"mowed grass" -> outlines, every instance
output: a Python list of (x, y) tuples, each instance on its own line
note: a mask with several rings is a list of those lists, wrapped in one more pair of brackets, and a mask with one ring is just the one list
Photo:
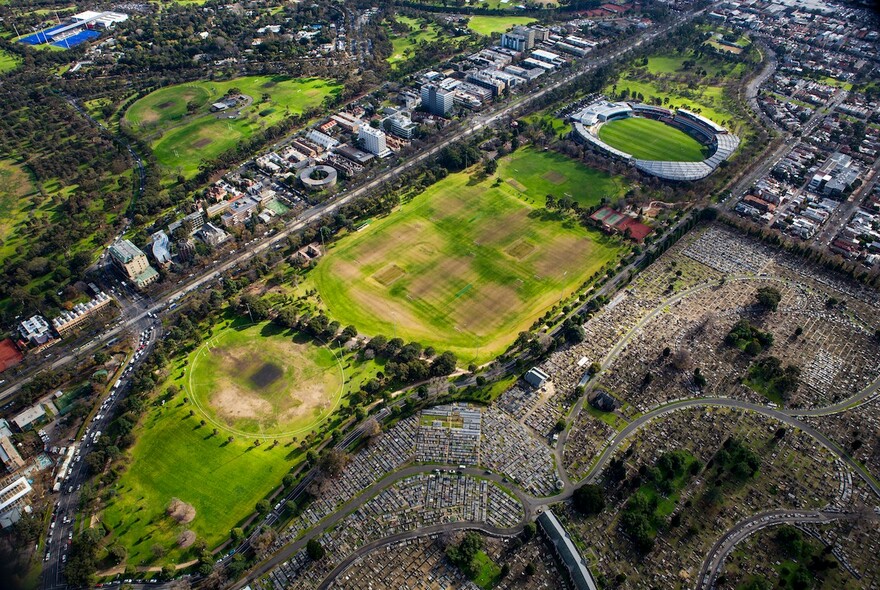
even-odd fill
[[(151, 404), (135, 431), (137, 441), (128, 453), (127, 467), (114, 487), (112, 497), (100, 517), (110, 531), (107, 546), (120, 542), (128, 551), (127, 563), (138, 566), (182, 562), (195, 557), (193, 550), (178, 548), (176, 541), (180, 533), (189, 528), (213, 548), (219, 544), (254, 511), (256, 503), (279, 485), (284, 474), (304, 460), (298, 444), (305, 436), (278, 438), (280, 444), (273, 447), (272, 440), (266, 440), (258, 447), (254, 446), (255, 437), (236, 436), (230, 444), (228, 431), (223, 429), (214, 437), (212, 424), (199, 425), (203, 416), (196, 405), (183, 399), (191, 396), (186, 388), (187, 379), (196, 351), (184, 359), (178, 359), (170, 366), (171, 376), (158, 390), (163, 392), (172, 383), (180, 387), (180, 393), (162, 403)], [(356, 390), (379, 370), (375, 362), (359, 362), (349, 353), (342, 356), (346, 379), (345, 393)], [(197, 513), (192, 523), (181, 525), (164, 515), (170, 500), (176, 497), (192, 505)], [(242, 320), (215, 327), (214, 336), (236, 330), (246, 323)], [(252, 338), (258, 346), (276, 338), (293, 338), (285, 333)], [(167, 556), (156, 558), (152, 550), (154, 544), (168, 550)], [(262, 331), (266, 323), (255, 329)]]
[[(211, 425), (200, 427), (199, 416), (189, 417), (190, 404), (184, 404), (181, 395), (160, 406), (151, 408), (143, 421), (138, 441), (131, 451), (129, 467), (114, 488), (115, 495), (100, 518), (111, 531), (110, 543), (120, 543), (128, 549), (128, 564), (179, 563), (193, 557), (189, 550), (177, 547), (176, 539), (183, 530), (192, 530), (212, 547), (218, 544), (254, 510), (256, 502), (277, 486), (285, 473), (301, 458), (297, 455), (288, 459), (293, 447), (282, 445), (272, 449), (270, 443), (255, 448), (250, 439), (238, 438), (229, 444), (226, 435), (212, 436)], [(196, 511), (196, 518), (189, 524), (180, 525), (165, 515), (165, 510), (174, 496), (192, 505)], [(159, 562), (152, 552), (154, 543), (166, 549), (169, 554)]]
[(4, 51), (0, 50), (0, 74), (10, 71), (16, 68), (20, 63), (20, 61), (17, 56)]
[[(283, 76), (249, 76), (223, 81), (209, 81), (171, 86), (160, 89), (135, 102), (125, 114), (125, 119), (134, 131), (150, 143), (156, 157), (169, 174), (182, 174), (186, 179), (196, 174), (200, 164), (221, 154), (259, 130), (279, 122), (288, 114), (297, 114), (321, 105), (325, 98), (339, 93), (342, 87), (328, 80), (314, 78), (300, 79)], [(252, 98), (254, 103), (242, 109), (235, 118), (229, 118), (234, 109), (215, 114), (210, 112), (210, 105), (220, 99), (233, 87)]]
[[(570, 294), (587, 278), (625, 250), (618, 241), (541, 209), (549, 182), (539, 176), (555, 170), (559, 156), (539, 151), (524, 151), (502, 160), (497, 177), (477, 177), (477, 168), (447, 176), (389, 216), (334, 244), (310, 275), (330, 316), (344, 324), (354, 324), (361, 333), (415, 340), (440, 350), (452, 350), (464, 361), (483, 362), (495, 357), (558, 300)], [(578, 178), (571, 178), (571, 191), (577, 191)], [(590, 190), (589, 181), (582, 181), (583, 190)], [(520, 176), (513, 168), (525, 169)], [(593, 198), (602, 198), (599, 190)]]
[(343, 373), (340, 361), (331, 349), (292, 339), (288, 332), (272, 324), (261, 324), (224, 330), (204, 344), (194, 356), (188, 372), (186, 384), (194, 402), (212, 425), (235, 434), (287, 437), (308, 431), (331, 415), (338, 406), (343, 389)]
[(0, 234), (6, 242), (10, 237), (14, 227), (18, 225), (26, 216), (30, 201), (27, 197), (33, 195), (35, 190), (28, 173), (20, 166), (9, 160), (0, 160)]
[(515, 26), (521, 26), (531, 24), (537, 20), (529, 17), (511, 16), (472, 16), (468, 21), (468, 28), (481, 35), (488, 36), (494, 33), (502, 33), (506, 32)]
[(548, 194), (558, 198), (567, 197), (573, 199), (585, 208), (599, 204), (604, 196), (611, 200), (626, 193), (628, 186), (623, 178), (611, 176), (603, 172), (586, 166), (582, 163), (555, 152), (549, 151), (544, 152), (530, 148), (524, 148), (500, 160), (496, 176), (504, 180), (509, 187), (516, 189), (519, 196), (531, 204), (543, 207)]
[(601, 140), (614, 147), (630, 154), (638, 159), (693, 162), (691, 161), (701, 161), (708, 156), (708, 149), (687, 133), (656, 120), (638, 117), (634, 117), (604, 123), (599, 130), (599, 136)]
[[(438, 27), (432, 23), (421, 19), (398, 15), (394, 19), (410, 28), (410, 33), (402, 34), (391, 37), (392, 53), (386, 60), (393, 68), (411, 57), (421, 42), (431, 43), (437, 41), (440, 37), (440, 32)], [(425, 29), (421, 28), (424, 23)]]

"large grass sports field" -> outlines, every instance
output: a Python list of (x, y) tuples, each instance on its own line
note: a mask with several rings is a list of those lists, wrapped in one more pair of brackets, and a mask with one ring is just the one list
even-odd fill
[(482, 35), (488, 36), (494, 33), (503, 33), (516, 26), (529, 25), (537, 20), (529, 17), (511, 16), (472, 16), (468, 21), (468, 28)]
[(213, 425), (240, 435), (289, 436), (307, 431), (330, 415), (338, 406), (343, 389), (344, 377), (340, 361), (332, 350), (282, 336), (283, 331), (273, 324), (248, 326), (225, 330), (202, 345), (193, 358), (186, 383), (194, 403)]
[(601, 140), (614, 147), (630, 154), (638, 159), (674, 161), (703, 161), (709, 154), (709, 149), (685, 132), (655, 120), (638, 117), (633, 117), (604, 123), (599, 130), (599, 136)]
[(496, 177), (478, 177), (476, 169), (447, 176), (391, 215), (344, 239), (333, 246), (310, 275), (330, 315), (344, 324), (354, 324), (361, 333), (414, 340), (441, 350), (450, 349), (465, 361), (487, 361), (501, 352), (542, 314), (625, 249), (619, 242), (541, 209), (548, 191), (559, 197), (569, 190), (580, 203), (596, 203), (604, 196), (615, 196), (625, 187), (598, 173), (550, 152), (524, 150), (502, 160)]
[[(342, 87), (324, 79), (298, 79), (285, 76), (248, 76), (225, 81), (207, 81), (166, 87), (153, 92), (137, 101), (128, 109), (124, 118), (134, 131), (149, 141), (158, 161), (166, 168), (167, 173), (187, 177), (195, 175), (201, 162), (214, 158), (257, 131), (276, 123), (289, 114), (301, 113), (310, 108), (319, 106), (325, 98), (338, 93)], [(233, 87), (252, 99), (252, 103), (237, 111), (233, 109), (216, 114), (210, 112), (210, 105), (220, 99)]]
[[(212, 548), (218, 544), (253, 511), (256, 503), (279, 484), (284, 474), (304, 458), (298, 444), (305, 436), (277, 436), (278, 446), (271, 439), (261, 439), (260, 446), (253, 446), (257, 437), (231, 434), (229, 429), (199, 422), (205, 417), (187, 386), (191, 372), (204, 372), (208, 367), (195, 358), (202, 353), (198, 349), (186, 358), (177, 359), (170, 367), (171, 376), (158, 390), (163, 391), (171, 384), (177, 385), (181, 392), (162, 403), (151, 404), (137, 429), (137, 441), (129, 452), (128, 467), (113, 489), (114, 493), (100, 518), (110, 531), (109, 545), (119, 542), (128, 549), (128, 563), (134, 565), (180, 563), (194, 556), (191, 549), (178, 547), (177, 537), (185, 530), (192, 530)], [(273, 407), (281, 408), (286, 403), (284, 389), (266, 383), (271, 372), (261, 368), (267, 364), (284, 363), (285, 376), (280, 379), (294, 392), (299, 384), (286, 382), (288, 378), (302, 377), (307, 382), (321, 381), (319, 374), (338, 372), (340, 366), (322, 367), (321, 348), (298, 343), (289, 332), (281, 332), (268, 324), (249, 326), (229, 321), (216, 328), (207, 341), (218, 343), (218, 360), (237, 354), (252, 354), (257, 358), (234, 361), (220, 371), (229, 376), (236, 366), (246, 365), (240, 376), (217, 378), (218, 383), (228, 379), (244, 389), (258, 388)], [(345, 375), (344, 396), (375, 375), (379, 367), (373, 362), (358, 362), (352, 355), (340, 353)], [(164, 514), (172, 498), (178, 498), (194, 507), (196, 514), (191, 523), (181, 524)], [(154, 543), (167, 550), (167, 555), (158, 559), (152, 550)], [(254, 376), (263, 385), (252, 386)], [(212, 395), (208, 390), (197, 395)]]

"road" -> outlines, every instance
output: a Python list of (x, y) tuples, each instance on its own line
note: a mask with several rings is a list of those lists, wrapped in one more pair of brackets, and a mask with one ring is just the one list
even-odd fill
[(353, 552), (340, 562), (325, 578), (317, 587), (317, 590), (325, 590), (333, 585), (336, 578), (362, 557), (379, 548), (429, 535), (449, 533), (454, 531), (469, 530), (478, 531), (496, 537), (507, 537), (519, 534), (524, 527), (520, 526), (509, 529), (503, 529), (476, 522), (460, 522), (432, 526), (416, 531), (401, 533), (374, 541)]
[[(761, 178), (767, 175), (779, 161), (796, 147), (798, 143), (792, 133), (786, 132), (774, 141), (778, 144), (769, 154), (765, 154), (759, 164), (741, 177), (733, 186), (727, 195), (721, 202), (728, 209), (735, 207), (741, 197)], [(832, 110), (846, 98), (847, 92), (839, 89), (832, 97), (825, 109), (817, 109), (811, 117), (801, 128), (800, 132), (801, 136), (808, 136), (825, 117)], [(748, 94), (754, 91), (750, 89)]]
[[(303, 550), (309, 540), (320, 537), (324, 532), (333, 528), (346, 517), (358, 509), (384, 489), (404, 479), (421, 474), (429, 474), (437, 470), (452, 471), (485, 479), (505, 486), (514, 494), (524, 507), (524, 513), (518, 528), (531, 520), (537, 507), (542, 505), (541, 501), (530, 497), (507, 481), (506, 478), (482, 469), (472, 468), (460, 469), (453, 465), (439, 465), (434, 464), (411, 466), (395, 471), (363, 490), (360, 494), (338, 508), (334, 512), (293, 542), (286, 545), (267, 559), (262, 561), (249, 571), (246, 577), (229, 585), (239, 587), (254, 581)], [(452, 530), (471, 527), (475, 523), (452, 523), (440, 526)], [(423, 527), (410, 533), (430, 534)], [(362, 552), (358, 551), (352, 554), (360, 556)]]
[(84, 459), (94, 445), (99, 432), (106, 432), (115, 413), (116, 408), (129, 392), (131, 383), (128, 378), (147, 355), (161, 334), (161, 324), (156, 322), (151, 332), (143, 341), (143, 350), (138, 357), (129, 359), (121, 369), (120, 387), (114, 386), (96, 411), (97, 413), (84, 433), (81, 439), (72, 444), (77, 447), (76, 459), (70, 467), (55, 505), (46, 544), (41, 584), (43, 590), (65, 588), (66, 584), (63, 579), (63, 569), (72, 538), (76, 533), (77, 522), (75, 517), (79, 509), (80, 486), (86, 482), (89, 477), (89, 472)]
[(847, 199), (838, 206), (823, 226), (810, 241), (822, 248), (827, 248), (852, 217), (862, 202), (864, 197), (870, 194), (877, 182), (880, 171), (880, 158), (866, 173), (863, 184), (852, 192)]
[[(678, 16), (675, 21), (637, 38), (607, 55), (586, 64), (574, 71), (566, 71), (559, 77), (536, 91), (499, 106), (495, 110), (477, 115), (459, 125), (447, 136), (430, 148), (369, 180), (364, 184), (349, 192), (305, 211), (289, 223), (285, 229), (270, 237), (244, 247), (236, 258), (218, 264), (195, 277), (184, 285), (173, 289), (157, 298), (151, 307), (132, 317), (126, 318), (120, 326), (95, 338), (92, 342), (82, 348), (80, 354), (86, 354), (95, 350), (123, 331), (138, 324), (149, 312), (161, 314), (168, 304), (197, 289), (206, 286), (224, 273), (281, 243), (290, 235), (326, 215), (330, 215), (342, 206), (375, 190), (380, 190), (402, 173), (425, 162), (450, 145), (468, 138), (535, 102), (550, 92), (573, 81), (580, 76), (618, 60), (635, 50), (687, 22), (711, 7)], [(0, 404), (13, 395), (39, 371), (35, 370), (28, 376), (20, 378), (0, 392)], [(76, 356), (69, 354), (52, 362), (51, 369), (58, 369), (73, 361)]]
[[(723, 536), (716, 541), (703, 563), (697, 578), (697, 590), (708, 590), (715, 587), (718, 576), (722, 570), (724, 562), (733, 550), (735, 546), (753, 534), (763, 529), (784, 524), (800, 525), (805, 524), (822, 524), (838, 520), (857, 520), (865, 516), (861, 514), (837, 512), (784, 510), (771, 510), (758, 513), (741, 521), (735, 525)], [(876, 514), (871, 511), (872, 515), (876, 518)]]

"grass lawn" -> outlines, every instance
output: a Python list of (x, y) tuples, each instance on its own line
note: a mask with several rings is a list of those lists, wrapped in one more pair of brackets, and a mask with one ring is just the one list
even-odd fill
[[(135, 132), (150, 143), (158, 161), (172, 173), (192, 177), (198, 170), (199, 164), (216, 156), (231, 148), (235, 143), (249, 137), (259, 130), (279, 122), (288, 113), (301, 113), (310, 108), (320, 106), (324, 99), (339, 92), (342, 87), (324, 79), (298, 79), (285, 76), (251, 76), (222, 81), (209, 81), (171, 86), (160, 89), (135, 102), (125, 114), (125, 119)], [(253, 103), (243, 108), (232, 118), (233, 109), (217, 114), (209, 112), (209, 105), (218, 100), (234, 87), (252, 99)]]
[(344, 374), (340, 360), (331, 349), (296, 341), (283, 329), (271, 324), (259, 324), (223, 330), (204, 344), (193, 357), (185, 384), (194, 402), (212, 425), (237, 435), (290, 436), (308, 431), (336, 411), (344, 388)]
[(656, 120), (638, 117), (634, 117), (606, 123), (599, 128), (599, 138), (613, 147), (629, 153), (638, 159), (695, 162), (707, 158), (709, 150), (688, 134), (680, 130)]
[(22, 167), (9, 160), (0, 160), (0, 234), (5, 242), (9, 241), (16, 226), (24, 220), (30, 207), (30, 198), (35, 192), (30, 176)]
[(501, 568), (491, 560), (484, 551), (479, 551), (474, 558), (474, 562), (477, 568), (477, 574), (472, 581), (483, 590), (490, 590), (500, 581), (501, 575)]
[(603, 197), (613, 199), (626, 193), (628, 187), (625, 180), (588, 167), (582, 163), (552, 151), (541, 151), (526, 147), (500, 160), (496, 175), (507, 183), (519, 197), (531, 204), (543, 207), (548, 193), (558, 198), (567, 196), (586, 208), (600, 203)]
[[(425, 20), (400, 15), (395, 17), (396, 21), (409, 27), (410, 31), (408, 34), (402, 34), (391, 37), (393, 52), (386, 60), (392, 67), (392, 68), (405, 61), (411, 56), (421, 42), (431, 43), (440, 39), (440, 32), (437, 26)], [(421, 24), (427, 24), (426, 28), (422, 29)]]
[[(211, 422), (201, 427), (202, 414), (194, 399), (189, 403), (184, 402), (185, 395), (193, 398), (186, 389), (190, 370), (201, 371), (206, 367), (192, 361), (201, 353), (199, 348), (185, 359), (177, 359), (170, 367), (172, 377), (158, 389), (163, 392), (172, 382), (180, 388), (180, 393), (162, 403), (151, 404), (136, 430), (137, 441), (129, 452), (128, 467), (114, 487), (112, 497), (100, 518), (112, 533), (107, 546), (117, 542), (128, 548), (128, 563), (135, 565), (179, 563), (193, 557), (191, 550), (179, 548), (175, 539), (185, 530), (192, 530), (212, 548), (226, 538), (232, 528), (240, 525), (253, 511), (256, 503), (280, 484), (281, 478), (305, 456), (298, 444), (304, 437), (278, 436), (279, 445), (274, 447), (270, 440), (254, 447), (255, 437), (234, 435), (234, 441), (228, 442), (229, 431), (223, 427), (215, 437)], [(246, 351), (257, 345), (263, 358), (274, 359), (295, 344), (290, 333), (279, 334), (271, 327), (261, 335), (268, 323), (240, 330), (245, 321), (228, 321), (214, 330), (213, 336), (229, 350), (241, 344)], [(357, 390), (363, 382), (376, 374), (377, 366), (374, 362), (358, 363), (348, 354), (342, 360), (346, 378), (345, 392)], [(172, 498), (179, 498), (196, 509), (195, 519), (188, 524), (180, 524), (165, 515), (165, 510)], [(303, 352), (282, 362), (298, 365), (278, 381), (303, 374), (302, 360), (323, 349), (315, 347), (312, 352)], [(156, 558), (151, 549), (156, 544), (169, 551), (164, 558)], [(278, 405), (277, 392), (269, 392), (268, 396)], [(231, 360), (229, 371), (237, 365)]]
[(515, 26), (528, 25), (537, 20), (529, 17), (511, 16), (472, 16), (468, 22), (468, 28), (482, 35), (488, 36), (494, 33), (503, 33), (509, 30)]
[[(218, 544), (254, 510), (256, 502), (277, 486), (285, 473), (302, 458), (297, 448), (283, 444), (272, 449), (270, 443), (255, 448), (250, 439), (238, 438), (229, 444), (226, 435), (212, 436), (211, 426), (200, 427), (199, 418), (187, 416), (192, 405), (184, 404), (182, 394), (163, 405), (151, 407), (143, 420), (138, 439), (130, 454), (129, 466), (113, 489), (115, 495), (100, 517), (111, 532), (110, 544), (119, 543), (128, 549), (127, 563), (137, 566), (156, 563), (181, 562), (193, 557), (187, 549), (177, 548), (176, 537), (185, 530), (192, 530), (212, 547)], [(192, 505), (196, 511), (195, 520), (182, 526), (165, 515), (165, 509), (174, 497)], [(168, 550), (168, 555), (159, 562), (152, 552), (154, 543)]]
[(0, 74), (10, 71), (14, 69), (18, 66), (20, 62), (17, 56), (4, 51), (0, 50)]
[[(724, 103), (724, 92), (722, 87), (707, 85), (695, 89), (682, 87), (671, 86), (664, 90), (656, 83), (634, 79), (624, 74), (616, 83), (618, 90), (629, 89), (631, 97), (633, 93), (643, 94), (645, 102), (650, 103), (652, 97), (670, 98), (668, 104), (664, 103), (664, 107), (672, 109), (683, 108), (694, 111), (714, 121), (735, 131), (739, 121), (733, 120), (733, 116)], [(606, 89), (606, 93), (611, 93), (611, 84)]]
[(353, 324), (360, 333), (416, 340), (439, 350), (450, 349), (463, 361), (483, 362), (496, 356), (558, 300), (572, 293), (582, 282), (607, 263), (617, 259), (625, 249), (620, 242), (541, 208), (548, 191), (562, 197), (568, 191), (582, 204), (595, 203), (610, 192), (623, 189), (609, 178), (554, 153), (524, 150), (501, 160), (496, 177), (478, 177), (477, 167), (451, 175), (427, 189), (396, 212), (335, 243), (309, 276), (330, 316), (344, 324)]

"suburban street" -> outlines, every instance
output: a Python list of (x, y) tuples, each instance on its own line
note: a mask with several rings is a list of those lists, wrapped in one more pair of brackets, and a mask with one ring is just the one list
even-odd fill
[(76, 460), (71, 464), (67, 477), (62, 483), (50, 528), (50, 535), (47, 539), (47, 552), (44, 558), (41, 587), (45, 590), (68, 587), (63, 578), (63, 571), (72, 538), (82, 530), (75, 518), (79, 510), (80, 487), (89, 477), (89, 470), (83, 459), (97, 440), (98, 433), (106, 431), (114, 415), (114, 410), (126, 396), (130, 389), (130, 375), (161, 336), (161, 323), (155, 322), (151, 331), (145, 336), (142, 352), (138, 360), (131, 358), (120, 368), (120, 385), (113, 387), (97, 410), (95, 416), (90, 422), (81, 439), (73, 443), (77, 449)]

